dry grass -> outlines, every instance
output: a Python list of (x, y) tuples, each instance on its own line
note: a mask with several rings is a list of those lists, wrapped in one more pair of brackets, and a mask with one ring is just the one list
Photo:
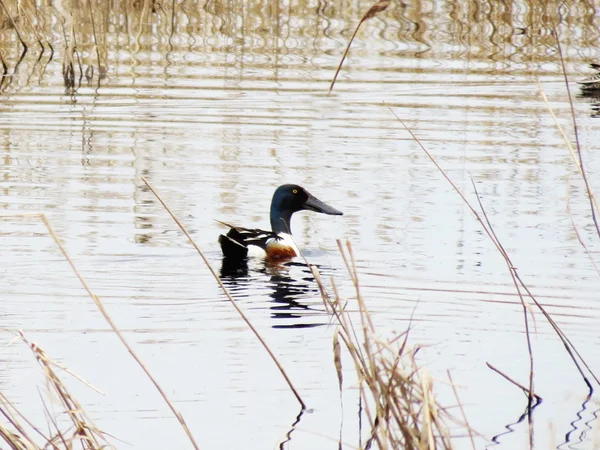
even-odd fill
[[(10, 400), (0, 393), (0, 414), (8, 421), (7, 425), (0, 424), (0, 438), (12, 450), (40, 450), (45, 449), (64, 450), (74, 450), (79, 448), (87, 450), (109, 449), (114, 448), (106, 440), (103, 432), (94, 425), (78, 401), (69, 391), (66, 385), (59, 375), (57, 369), (65, 371), (91, 387), (81, 379), (70, 372), (63, 366), (52, 360), (38, 345), (27, 340), (23, 333), (19, 333), (17, 338), (28, 346), (34, 355), (42, 370), (47, 386), (47, 400), (43, 400), (47, 419), (43, 426), (38, 426), (23, 416)], [(58, 403), (59, 413), (50, 414), (48, 402)], [(53, 411), (58, 408), (53, 406)], [(48, 430), (44, 433), (40, 430)]]
[(360, 448), (369, 449), (375, 444), (378, 449), (396, 449), (417, 450), (451, 449), (452, 445), (447, 420), (451, 418), (447, 410), (436, 401), (431, 378), (418, 366), (415, 356), (419, 349), (408, 345), (409, 330), (391, 338), (382, 338), (378, 334), (361, 292), (351, 246), (347, 242), (345, 250), (338, 240), (339, 247), (355, 289), (359, 325), (354, 325), (353, 316), (347, 307), (348, 303), (342, 299), (333, 281), (334, 297), (327, 295), (317, 269), (310, 266), (321, 289), (324, 301), (338, 323), (333, 339), (334, 362), (341, 392), (343, 388), (342, 353), (342, 343), (353, 364), (357, 374), (361, 401), (369, 426), (368, 436), (365, 443)]
[[(329, 298), (314, 266), (310, 266), (314, 272), (328, 309), (337, 320), (340, 327), (334, 333), (334, 355), (341, 391), (344, 387), (341, 363), (342, 342), (353, 362), (360, 382), (360, 396), (370, 429), (365, 445), (359, 447), (367, 449), (376, 444), (379, 449), (405, 448), (410, 449), (451, 449), (449, 432), (443, 420), (449, 416), (434, 398), (431, 380), (419, 368), (415, 359), (416, 350), (407, 347), (408, 331), (391, 340), (379, 339), (361, 294), (351, 251), (347, 256), (342, 250), (350, 276), (356, 289), (362, 333), (357, 334), (351, 315), (334, 286), (335, 297)], [(70, 393), (57, 373), (56, 368), (66, 369), (50, 359), (39, 346), (30, 342), (20, 333), (19, 338), (28, 345), (42, 368), (50, 392), (57, 398), (62, 410), (60, 417), (52, 416), (46, 407), (47, 423), (42, 427), (35, 425), (18, 411), (14, 404), (0, 393), (0, 411), (7, 421), (7, 425), (0, 424), (0, 438), (12, 449), (24, 450), (51, 449), (90, 449), (113, 448), (104, 438), (104, 433), (95, 427), (79, 403)], [(125, 340), (98, 298), (92, 291), (66, 251), (44, 215), (32, 214), (32, 218), (41, 219), (69, 265), (113, 330), (159, 391), (181, 424), (194, 448), (198, 447), (182, 416), (175, 409), (160, 387)], [(275, 356), (261, 337), (257, 335), (279, 368), (304, 411), (306, 406)], [(185, 233), (185, 228), (161, 199), (164, 206)], [(205, 259), (206, 263), (227, 295), (227, 290)], [(245, 317), (231, 298), (233, 306)], [(256, 331), (248, 321), (244, 319), (251, 330)], [(192, 242), (202, 257), (196, 244)], [(44, 434), (41, 429), (49, 430)]]

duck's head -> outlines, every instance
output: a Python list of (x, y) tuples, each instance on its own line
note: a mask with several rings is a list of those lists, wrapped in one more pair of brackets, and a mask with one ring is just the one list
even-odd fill
[(287, 184), (277, 188), (273, 196), (271, 207), (270, 218), (272, 230), (276, 233), (286, 233), (291, 234), (290, 222), (292, 214), (298, 211), (304, 210), (308, 210), (330, 215), (343, 215), (342, 212), (326, 204), (311, 194), (305, 189), (299, 185)]

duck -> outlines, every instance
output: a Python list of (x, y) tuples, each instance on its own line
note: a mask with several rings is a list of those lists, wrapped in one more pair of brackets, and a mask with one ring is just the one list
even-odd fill
[(584, 80), (578, 82), (581, 86), (582, 91), (595, 91), (600, 90), (600, 64), (592, 63), (589, 66), (597, 72)]
[(218, 241), (225, 259), (242, 261), (250, 257), (261, 257), (272, 262), (279, 262), (291, 259), (301, 254), (292, 236), (291, 227), (291, 219), (293, 214), (298, 211), (307, 210), (329, 215), (343, 215), (342, 211), (328, 205), (314, 196), (301, 186), (294, 184), (285, 184), (278, 187), (273, 194), (270, 210), (270, 217), (271, 231), (238, 227), (219, 221), (218, 222), (230, 228), (228, 232), (219, 236)]

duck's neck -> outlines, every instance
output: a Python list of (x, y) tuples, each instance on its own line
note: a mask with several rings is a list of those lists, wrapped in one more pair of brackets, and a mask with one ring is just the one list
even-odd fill
[(291, 234), (291, 228), (290, 223), (293, 212), (289, 210), (282, 210), (273, 206), (271, 208), (270, 217), (271, 227), (273, 232), (278, 234), (283, 233)]

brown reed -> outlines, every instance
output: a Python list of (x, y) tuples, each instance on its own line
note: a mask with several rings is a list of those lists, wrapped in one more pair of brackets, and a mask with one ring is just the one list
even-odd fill
[[(47, 353), (37, 344), (29, 341), (21, 331), (15, 338), (26, 344), (35, 357), (41, 368), (47, 385), (47, 395), (42, 398), (48, 421), (42, 426), (38, 426), (33, 423), (19, 411), (14, 403), (0, 392), (0, 413), (7, 421), (9, 425), (0, 425), (0, 439), (13, 450), (73, 450), (79, 448), (83, 450), (102, 450), (115, 448), (105, 438), (105, 433), (95, 426), (79, 402), (71, 393), (57, 371), (59, 369), (72, 375), (89, 387), (94, 388), (86, 382), (72, 373), (65, 367), (51, 359)], [(59, 403), (61, 411), (59, 414), (50, 414), (46, 403), (51, 401)], [(47, 429), (45, 433), (40, 430)]]
[(374, 17), (381, 12), (385, 11), (390, 4), (391, 0), (379, 0), (371, 6), (369, 10), (365, 13), (356, 27), (354, 32), (348, 43), (344, 53), (341, 59), (329, 88), (328, 93), (329, 95), (332, 91), (344, 61), (348, 53), (352, 43), (357, 34), (359, 29), (364, 22)]

